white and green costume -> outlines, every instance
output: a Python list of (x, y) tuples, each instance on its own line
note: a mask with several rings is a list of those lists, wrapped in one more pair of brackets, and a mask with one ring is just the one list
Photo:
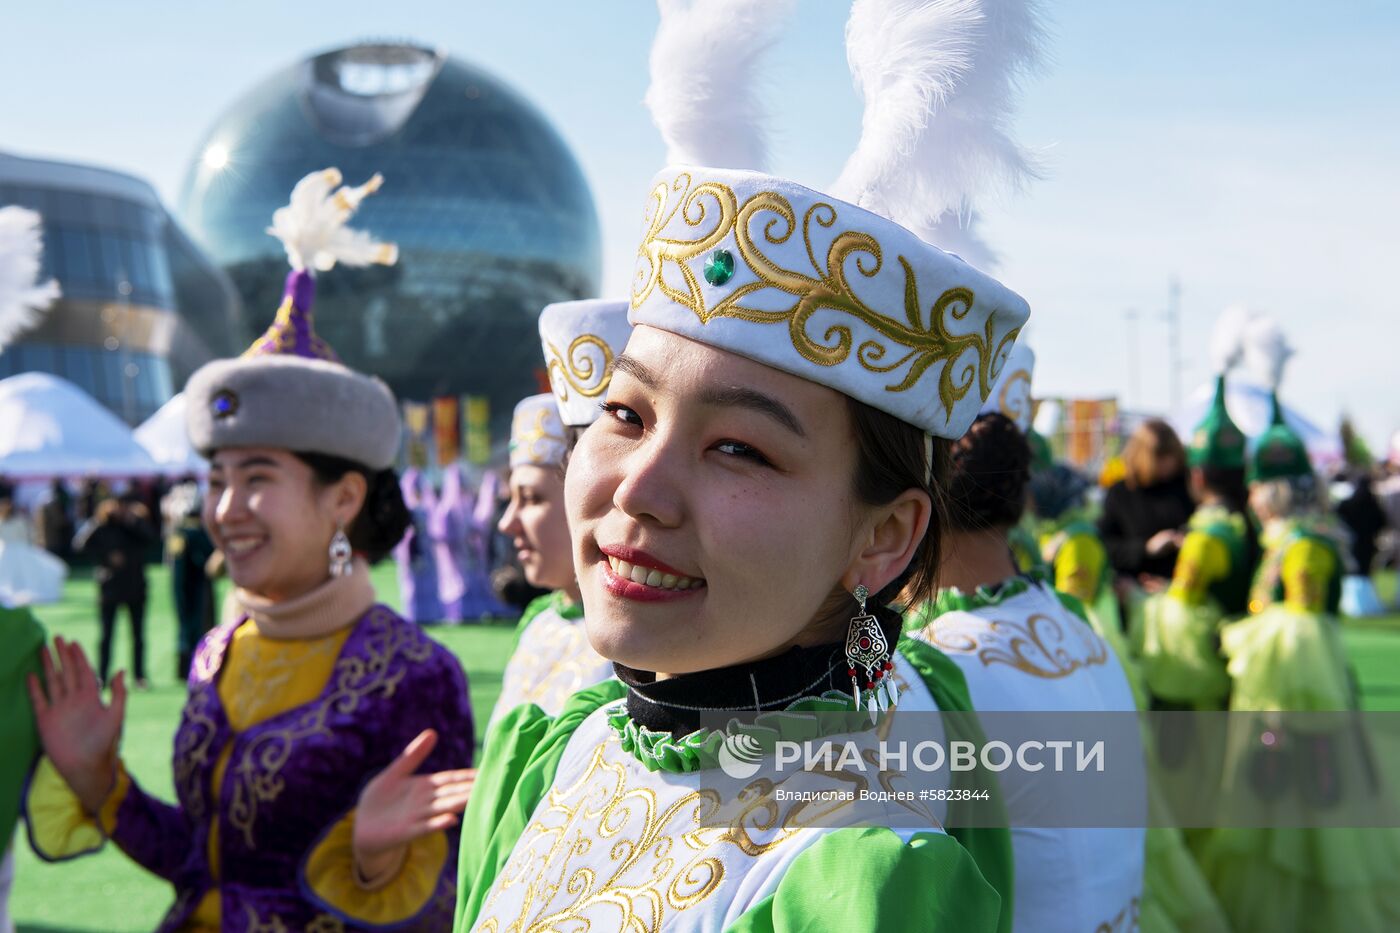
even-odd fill
[[(716, 753), (725, 736), (702, 730), (678, 737), (639, 726), (628, 712), (627, 687), (615, 679), (581, 691), (553, 718), (530, 706), (518, 707), (499, 722), (486, 742), (490, 750), (463, 821), (457, 931), (546, 929), (760, 931), (802, 929), (947, 931), (1010, 930), (1000, 891), (1010, 901), (1010, 847), (1006, 829), (940, 830), (932, 819), (923, 830), (842, 825), (838, 804), (824, 804), (820, 826), (813, 825), (811, 804), (777, 803), (782, 812), (709, 829), (700, 822), (718, 801), (708, 786), (719, 774)], [(907, 642), (895, 656), (894, 675), (904, 690), (891, 715), (967, 708), (966, 688), (956, 667), (930, 646)], [(850, 697), (828, 689), (787, 707), (849, 709)], [(800, 772), (793, 781), (832, 781), (831, 776)], [(845, 674), (833, 669), (833, 685)]]
[(500, 695), (492, 715), (493, 723), (519, 705), (534, 704), (550, 715), (557, 715), (567, 700), (577, 691), (612, 677), (612, 664), (594, 651), (588, 641), (582, 607), (568, 599), (561, 590), (531, 601), (517, 626), (517, 645), (504, 670)]
[[(980, 711), (1135, 711), (1130, 685), (1111, 648), (1080, 616), (1067, 609), (1053, 589), (1037, 577), (1016, 576), (998, 586), (965, 594), (955, 589), (943, 591), (910, 635), (945, 652), (965, 675), (972, 704)], [(1037, 816), (1055, 805), (1039, 791), (1046, 785), (1032, 774), (1010, 769), (999, 775), (1011, 825), (1016, 877), (1014, 929), (1046, 933), (1136, 928), (1143, 890), (1144, 830), (1036, 827)]]

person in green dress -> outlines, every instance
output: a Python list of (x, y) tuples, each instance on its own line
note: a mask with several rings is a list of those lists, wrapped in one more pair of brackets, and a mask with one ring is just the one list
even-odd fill
[[(948, 440), (963, 434), (988, 395), (1029, 312), (1023, 300), (987, 275), (917, 236), (928, 206), (890, 186), (915, 183), (915, 163), (888, 172), (856, 167), (829, 195), (766, 173), (732, 169), (736, 131), (753, 102), (709, 85), (700, 106), (678, 117), (655, 78), (649, 100), (676, 161), (650, 184), (631, 295), (632, 336), (616, 361), (600, 419), (583, 433), (567, 464), (565, 498), (589, 642), (614, 664), (617, 678), (576, 693), (555, 717), (522, 705), (499, 724), (464, 816), (457, 931), (553, 928), (758, 931), (795, 929), (1009, 931), (1014, 891), (1008, 831), (943, 826), (944, 808), (891, 824), (863, 825), (839, 802), (821, 818), (801, 801), (779, 801), (763, 820), (710, 823), (731, 742), (754, 735), (735, 719), (749, 713), (782, 736), (787, 713), (809, 710), (871, 711), (870, 719), (971, 709), (965, 681), (948, 658), (932, 646), (900, 640), (905, 595), (930, 597), (943, 534), (937, 508)], [(737, 43), (769, 44), (778, 3), (730, 4), (744, 28), (710, 10), (666, 5), (652, 63), (670, 80), (676, 43), (697, 51), (724, 45), (727, 77), (751, 71)], [(857, 4), (847, 33), (856, 73), (908, 81), (909, 56), (922, 57), (919, 27), (879, 2)], [(991, 38), (968, 24), (968, 47), (990, 55)], [(871, 142), (860, 158), (908, 158)], [(692, 102), (696, 82), (677, 81)], [(866, 91), (890, 92), (878, 79)]]
[[(1287, 811), (1324, 813), (1348, 799), (1379, 813), (1391, 807), (1371, 756), (1372, 744), (1355, 712), (1358, 704), (1336, 615), (1344, 566), (1342, 553), (1322, 507), (1321, 491), (1304, 443), (1285, 418), (1276, 387), (1289, 351), (1274, 320), (1260, 317), (1252, 326), (1263, 332), (1253, 345), (1272, 350), (1272, 424), (1257, 440), (1248, 463), (1249, 505), (1262, 526), (1263, 555), (1249, 595), (1248, 616), (1223, 626), (1219, 642), (1229, 678), (1228, 708), (1234, 713), (1353, 713), (1330, 719), (1338, 725), (1277, 721), (1274, 744), (1261, 746), (1257, 727), (1242, 729), (1227, 748), (1227, 778), (1240, 783), (1239, 792)], [(1393, 829), (1271, 826), (1225, 827), (1213, 830), (1200, 848), (1200, 864), (1237, 933), (1321, 930), (1384, 931), (1400, 929), (1400, 833)]]
[(1140, 649), (1143, 669), (1156, 709), (1223, 710), (1229, 693), (1229, 678), (1219, 650), (1220, 629), (1226, 620), (1242, 615), (1248, 610), (1248, 593), (1256, 562), (1251, 529), (1245, 513), (1245, 436), (1231, 418), (1226, 406), (1226, 375), (1219, 375), (1211, 406), (1193, 433), (1187, 453), (1191, 490), (1199, 505), (1190, 519), (1168, 590), (1148, 597), (1144, 604)]

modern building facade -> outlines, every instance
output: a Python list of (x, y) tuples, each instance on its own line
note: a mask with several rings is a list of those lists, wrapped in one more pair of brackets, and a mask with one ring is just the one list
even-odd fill
[(149, 184), (133, 176), (92, 166), (25, 158), (0, 153), (0, 205), (18, 205), (35, 210), (43, 217), (43, 278), (57, 278), (63, 295), (36, 326), (0, 353), (0, 378), (26, 371), (49, 372), (74, 382), (131, 425), (145, 419), (178, 390), (190, 372), (209, 359), (234, 352), (243, 333), (237, 296), (223, 271), (209, 261), (167, 213)]
[(589, 188), (575, 159), (561, 137), (531, 104), (498, 80), (443, 52), (411, 45), (379, 43), (336, 49), (293, 65), (252, 89), (217, 119), (189, 169), (181, 199), (182, 216), (203, 246), (232, 278), (243, 300), (249, 339), (273, 317), (281, 292), (287, 263), (280, 243), (265, 232), (274, 210), (286, 203), (293, 185), (309, 171), (339, 167), (347, 184), (360, 184), (379, 171), (384, 186), (360, 207), (354, 224), (400, 246), (400, 260), (394, 268), (336, 269), (319, 276), (315, 326), (348, 364), (383, 377), (403, 400), (470, 393), (490, 398), (492, 427), (504, 427), (518, 398), (539, 390), (540, 353), (535, 318), (546, 303), (597, 294), (601, 264), (598, 222)]

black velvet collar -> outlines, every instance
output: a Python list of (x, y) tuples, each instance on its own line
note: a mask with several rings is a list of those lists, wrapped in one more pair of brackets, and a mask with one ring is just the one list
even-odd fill
[[(793, 647), (779, 655), (730, 667), (680, 675), (657, 682), (654, 672), (636, 670), (614, 662), (615, 675), (629, 688), (626, 700), (628, 717), (652, 732), (670, 732), (674, 738), (689, 734), (701, 726), (703, 717), (716, 711), (755, 712), (785, 708), (800, 697), (816, 696), (833, 689), (849, 695), (851, 686), (842, 642), (809, 647)], [(899, 614), (885, 608), (876, 611), (893, 645), (897, 640), (900, 624)]]

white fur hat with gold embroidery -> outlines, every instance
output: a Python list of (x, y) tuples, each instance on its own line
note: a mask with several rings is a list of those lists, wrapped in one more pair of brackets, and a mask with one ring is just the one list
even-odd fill
[(999, 413), (1014, 421), (1023, 434), (1028, 432), (1032, 425), (1032, 390), (1035, 361), (1035, 353), (1024, 342), (1018, 341), (1012, 350), (992, 391), (980, 413)]
[(668, 30), (684, 29), (690, 46), (703, 47), (701, 30), (677, 15), (668, 23), (666, 2), (652, 58), (653, 84), (646, 98), (675, 163), (655, 177), (648, 195), (631, 296), (631, 323), (663, 329), (823, 384), (943, 438), (961, 437), (991, 394), (1030, 310), (1023, 299), (987, 274), (922, 238), (971, 213), (972, 201), (992, 179), (1018, 180), (1034, 173), (1033, 159), (1006, 134), (1017, 79), (1035, 62), (1041, 34), (1031, 0), (855, 0), (846, 32), (848, 59), (865, 104), (862, 138), (829, 195), (766, 173), (717, 166), (757, 167), (733, 153), (764, 153), (762, 142), (737, 144), (735, 138), (762, 138), (763, 122), (752, 102), (752, 76), (740, 68), (739, 88), (710, 81), (674, 80), (673, 72), (697, 69), (691, 57), (673, 52)]
[(549, 380), (563, 424), (570, 427), (585, 427), (597, 419), (611, 378), (613, 361), (625, 346), (632, 329), (627, 319), (629, 303), (625, 300), (590, 299), (556, 303), (546, 306), (539, 317), (539, 329)]
[(513, 468), (527, 465), (553, 467), (562, 465), (567, 449), (564, 429), (554, 395), (547, 393), (528, 397), (519, 402), (514, 409), (509, 447), (509, 466)]

